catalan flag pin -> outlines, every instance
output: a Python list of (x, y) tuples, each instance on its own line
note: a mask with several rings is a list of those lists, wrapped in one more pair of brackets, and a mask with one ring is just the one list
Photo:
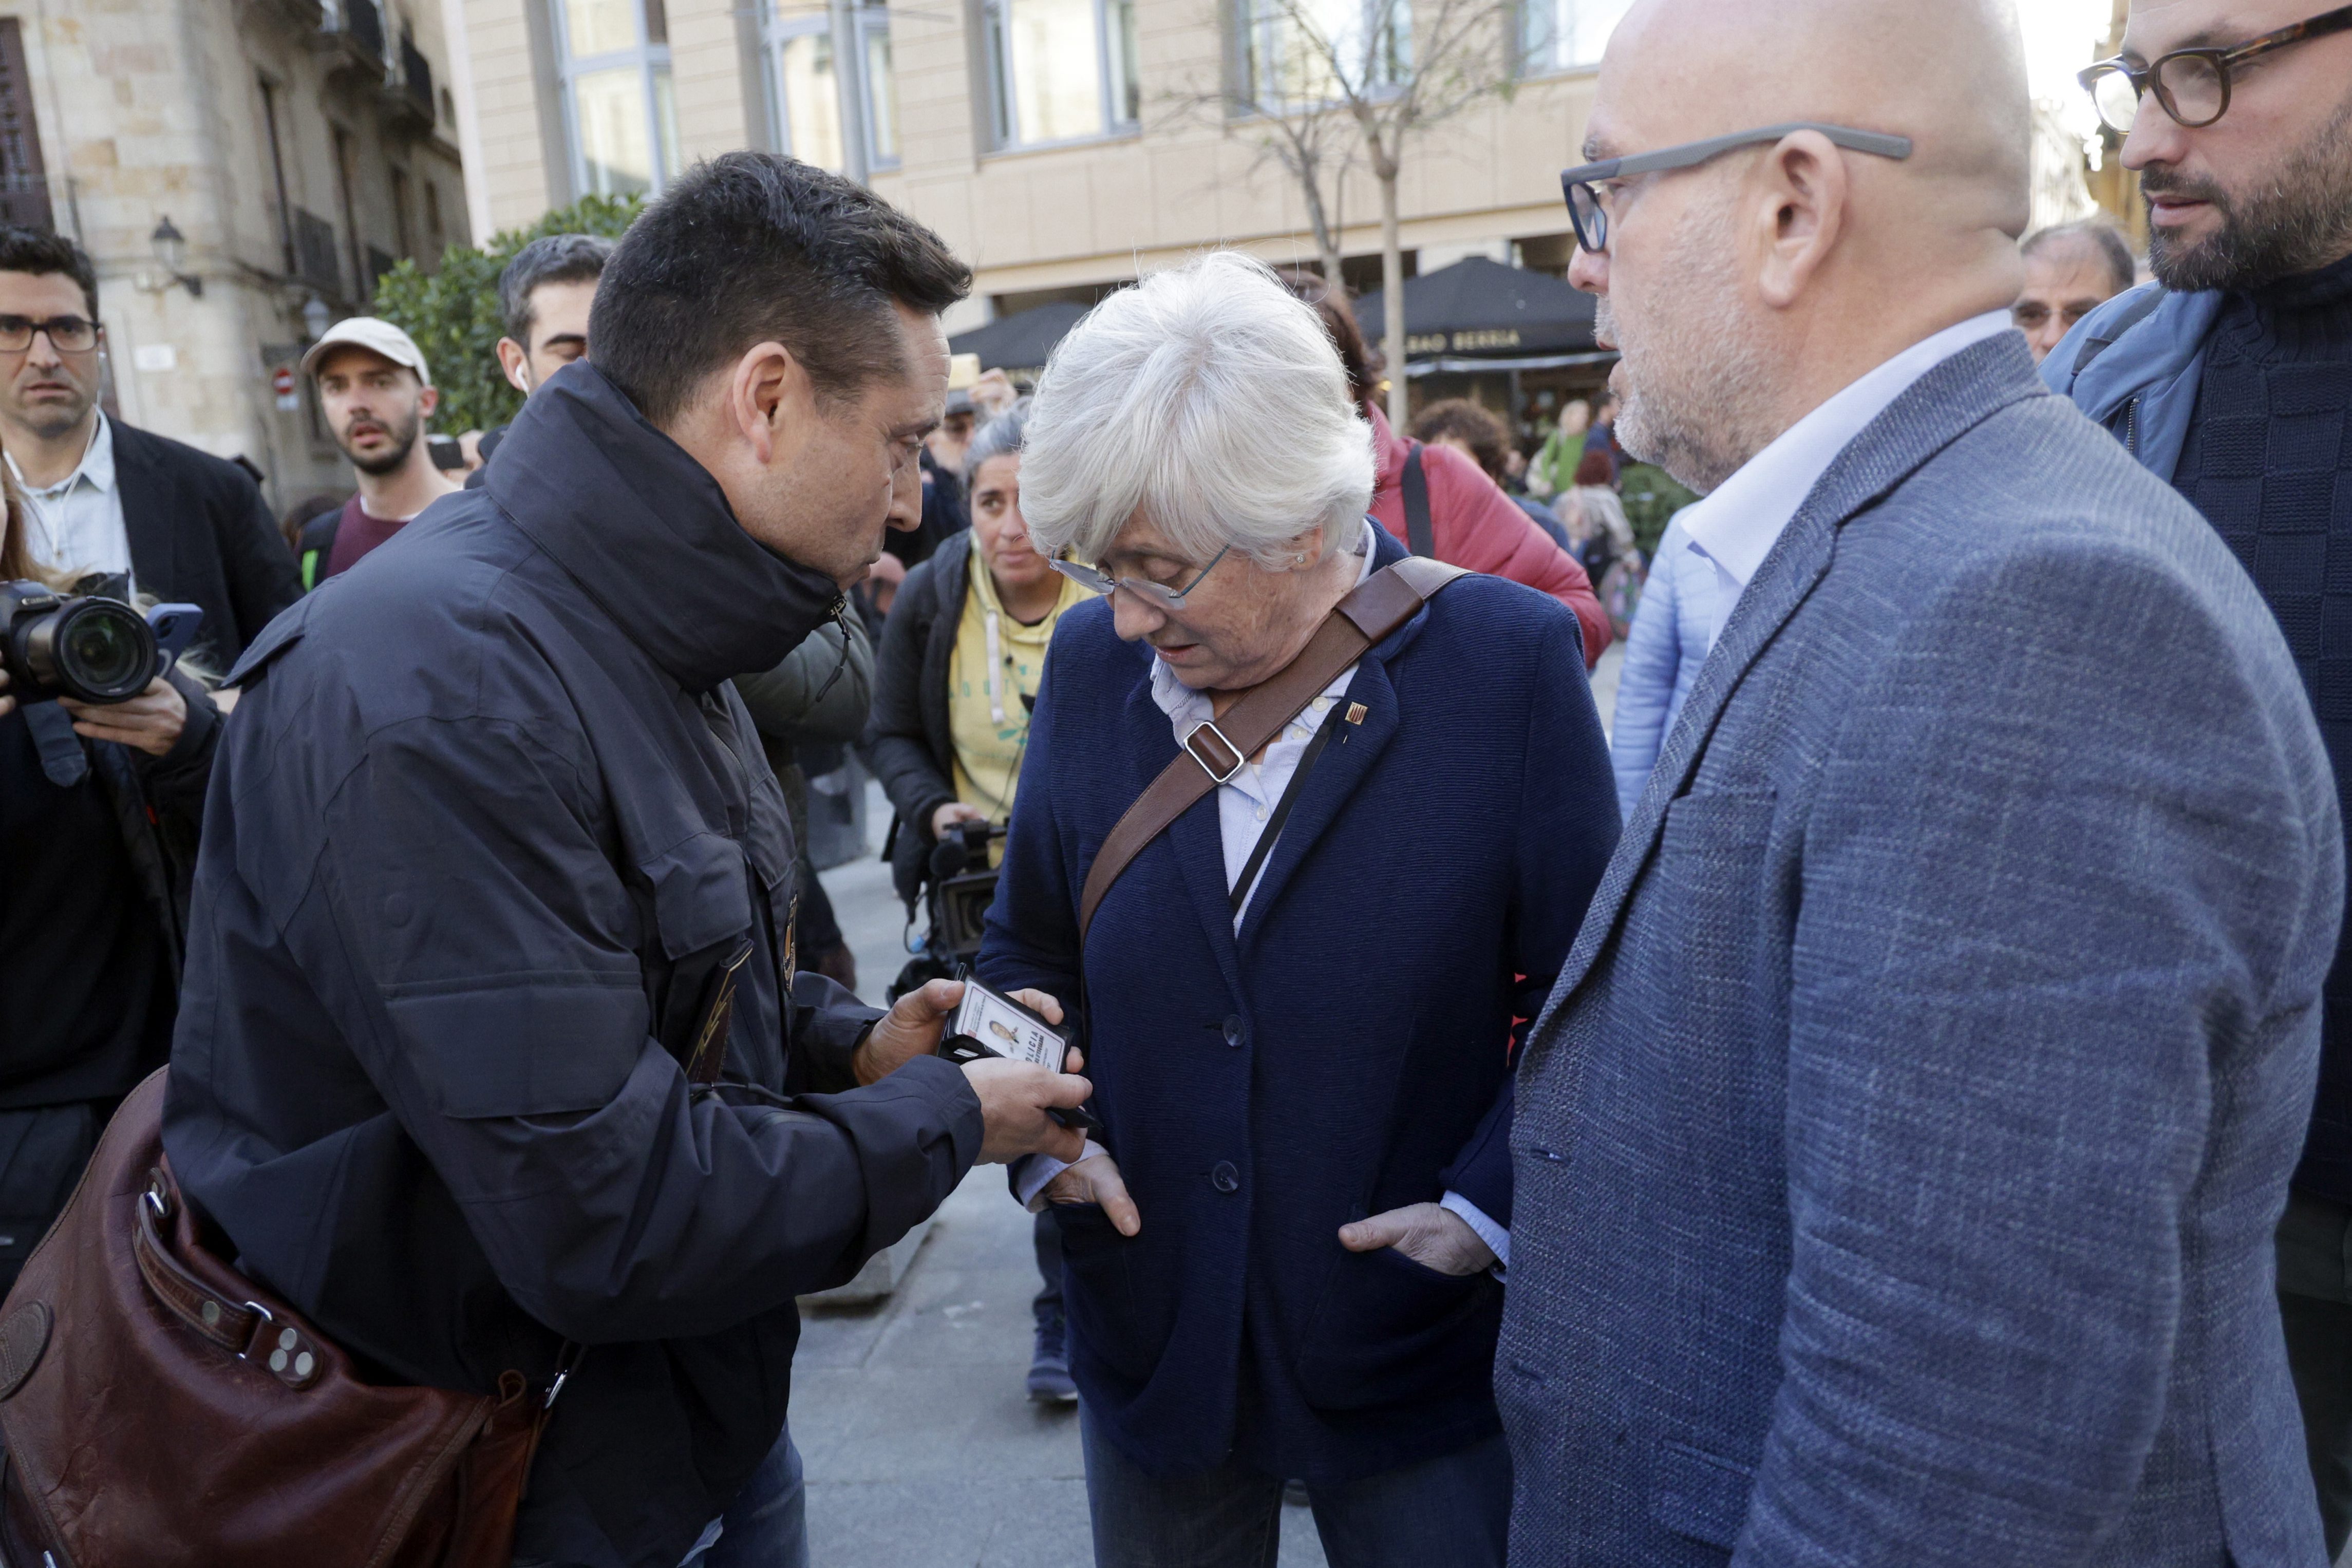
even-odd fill
[(1351, 725), (1360, 725), (1367, 714), (1367, 709), (1364, 704), (1359, 702), (1350, 704), (1345, 715), (1346, 722)]

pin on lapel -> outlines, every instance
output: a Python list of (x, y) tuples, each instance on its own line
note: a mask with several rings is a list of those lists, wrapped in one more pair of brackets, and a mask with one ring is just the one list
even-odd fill
[(1350, 703), (1345, 716), (1346, 722), (1350, 725), (1360, 725), (1369, 711), (1363, 703)]

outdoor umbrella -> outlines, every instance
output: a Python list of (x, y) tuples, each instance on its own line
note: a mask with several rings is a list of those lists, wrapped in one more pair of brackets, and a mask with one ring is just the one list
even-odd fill
[(1057, 342), (1090, 309), (1088, 306), (1068, 302), (1045, 305), (1003, 318), (950, 339), (950, 352), (978, 354), (983, 370), (1001, 369), (1016, 381), (1034, 382)]
[[(1404, 282), (1407, 373), (1549, 368), (1614, 357), (1598, 347), (1593, 337), (1594, 298), (1560, 278), (1475, 256)], [(1357, 320), (1368, 340), (1377, 343), (1384, 322), (1384, 292), (1376, 289), (1361, 296), (1353, 305)]]

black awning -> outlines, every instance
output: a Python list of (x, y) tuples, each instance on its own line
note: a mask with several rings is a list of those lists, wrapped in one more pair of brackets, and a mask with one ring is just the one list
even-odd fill
[(950, 352), (978, 354), (983, 371), (1000, 368), (1016, 378), (1034, 378), (1043, 368), (1054, 348), (1090, 308), (1073, 302), (1048, 304), (1011, 315), (950, 338)]
[[(1594, 298), (1560, 278), (1475, 256), (1404, 282), (1406, 357), (1409, 364), (1440, 358), (1509, 361), (1593, 351)], [(1384, 329), (1384, 292), (1373, 289), (1355, 301), (1356, 319), (1368, 342), (1377, 345)]]

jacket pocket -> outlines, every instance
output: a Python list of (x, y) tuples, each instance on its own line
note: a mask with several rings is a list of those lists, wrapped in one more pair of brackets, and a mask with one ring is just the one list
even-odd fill
[(386, 1008), (397, 1044), (438, 1114), (460, 1119), (548, 1115), (599, 1110), (619, 1093), (642, 1053), (646, 1035), (646, 1005), (636, 976), (525, 972), (468, 977), (464, 987), (394, 988), (386, 996)]
[[(1175, 1291), (1138, 1291), (1132, 1276), (1144, 1239), (1121, 1236), (1098, 1204), (1048, 1204), (1047, 1211), (1059, 1228), (1066, 1274), (1065, 1303), (1073, 1343), (1122, 1377), (1139, 1383), (1146, 1381), (1160, 1360), (1172, 1322)], [(1154, 1311), (1143, 1312), (1144, 1303), (1152, 1302)]]
[(656, 933), (663, 951), (673, 962), (748, 934), (751, 925), (749, 862), (741, 847), (719, 834), (697, 833), (638, 866), (652, 889)]
[(1657, 1448), (1652, 1492), (1652, 1515), (1657, 1522), (1671, 1531), (1728, 1551), (1733, 1550), (1746, 1517), (1753, 1487), (1752, 1469), (1684, 1443), (1661, 1439)]
[(1360, 1409), (1444, 1396), (1465, 1385), (1484, 1385), (1489, 1379), (1500, 1318), (1502, 1287), (1485, 1270), (1464, 1277), (1444, 1274), (1416, 1262), (1391, 1247), (1367, 1253), (1341, 1252), (1297, 1361), (1297, 1379), (1310, 1406), (1329, 1410)]

